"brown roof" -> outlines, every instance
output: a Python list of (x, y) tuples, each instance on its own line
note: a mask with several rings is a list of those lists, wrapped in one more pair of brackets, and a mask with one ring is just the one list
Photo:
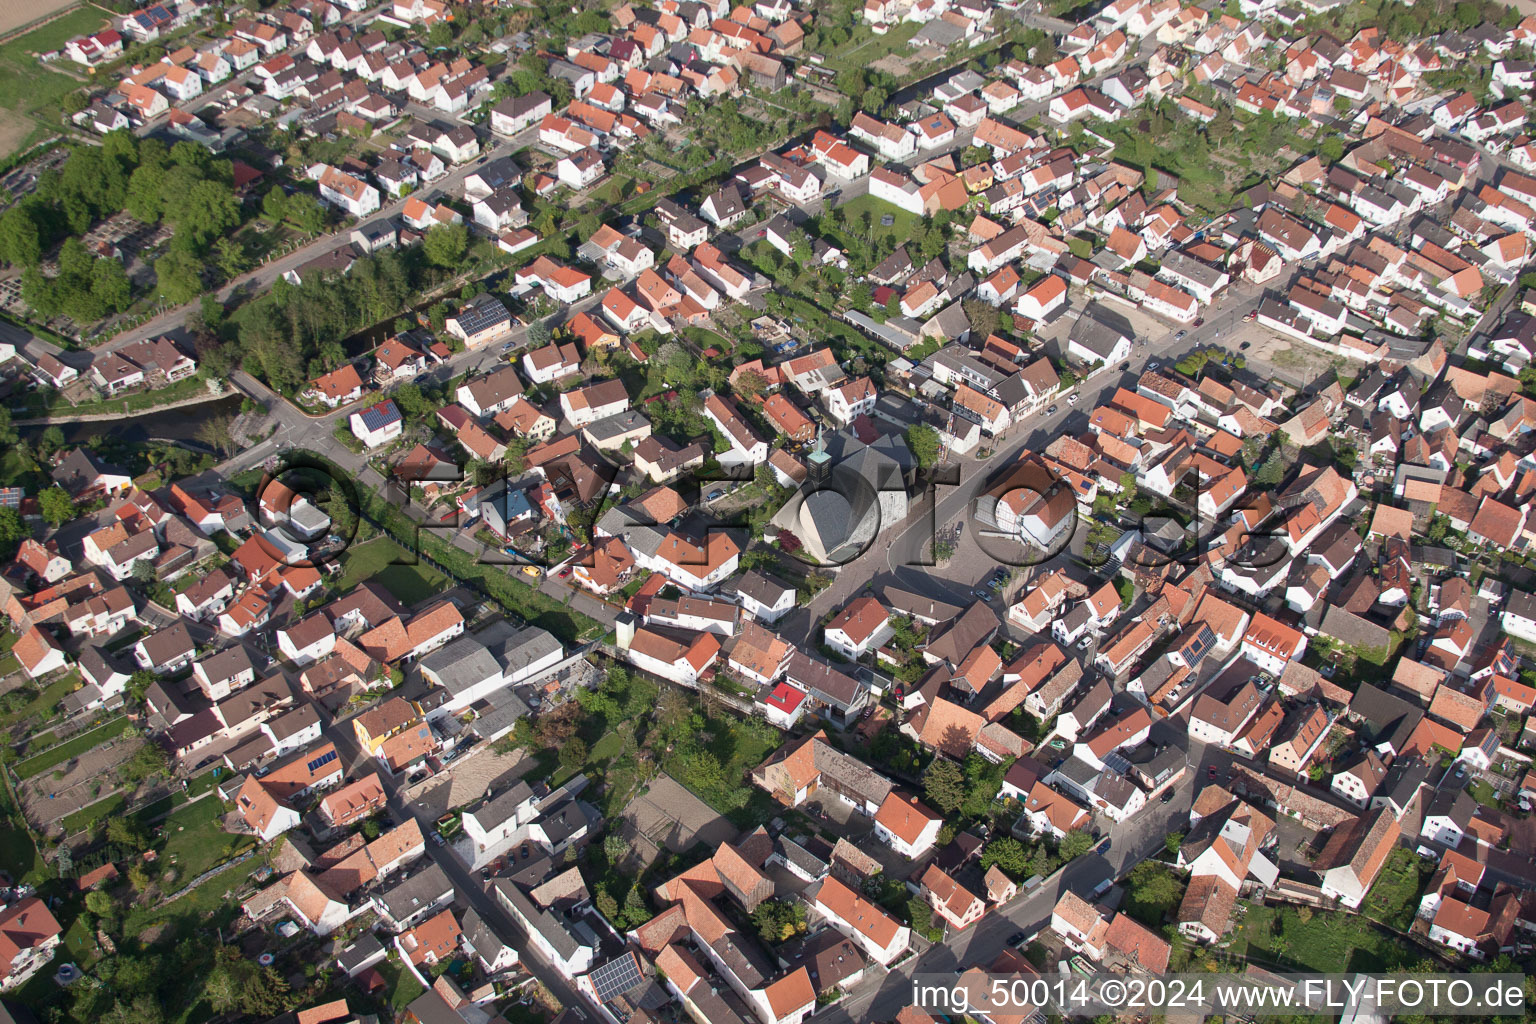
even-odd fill
[(1402, 830), (1390, 807), (1384, 806), (1355, 819), (1349, 826), (1338, 826), (1314, 864), (1315, 871), (1322, 872), (1339, 867), (1349, 866), (1364, 889), (1370, 888)]

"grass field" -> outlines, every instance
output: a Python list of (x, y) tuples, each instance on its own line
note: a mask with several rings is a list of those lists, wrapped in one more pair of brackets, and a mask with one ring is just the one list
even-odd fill
[[(838, 207), (847, 215), (846, 223), (857, 229), (861, 224), (860, 214), (867, 211), (870, 216), (869, 233), (876, 241), (892, 234), (899, 242), (911, 237), (923, 219), (895, 206), (890, 203), (866, 193)], [(848, 240), (841, 229), (832, 224), (828, 218), (825, 233), (837, 239), (844, 247), (848, 247)], [(877, 245), (879, 259), (890, 254)], [(893, 221), (889, 226), (882, 223), (885, 216), (893, 217)]]
[(128, 723), (126, 718), (119, 717), (100, 726), (82, 733), (36, 756), (20, 762), (14, 767), (17, 778), (26, 779), (35, 776), (69, 760), (121, 734)]
[(412, 605), (447, 589), (450, 584), (446, 578), (424, 564), (397, 564), (411, 561), (413, 557), (391, 539), (381, 537), (347, 550), (341, 559), (343, 571), (337, 585), (342, 593), (348, 592), (357, 584), (371, 579), (383, 586), (403, 604)]
[(908, 45), (910, 41), (923, 26), (918, 22), (903, 22), (891, 28), (885, 35), (876, 35), (865, 25), (856, 23), (848, 45), (835, 54), (828, 54), (825, 66), (835, 71), (869, 68), (881, 59), (893, 53), (909, 56), (913, 52)]
[(179, 884), (184, 884), (211, 867), (253, 844), (252, 837), (235, 835), (222, 831), (221, 822), (225, 807), (216, 797), (207, 797), (196, 802), (180, 807), (153, 830), (165, 836), (165, 845), (160, 851), (161, 862), (174, 860), (180, 876)]
[(1316, 911), (1304, 922), (1296, 908), (1252, 905), (1235, 931), (1229, 951), (1232, 955), (1254, 957), (1262, 966), (1289, 968), (1322, 972), (1381, 972), (1416, 963), (1425, 955), (1357, 914), (1335, 911)]
[[(82, 86), (81, 82), (67, 74), (44, 67), (30, 54), (58, 50), (68, 39), (100, 29), (107, 23), (107, 16), (97, 7), (83, 6), (38, 29), (0, 46), (0, 159), (25, 149), (58, 128), (62, 97)], [(43, 13), (36, 4), (30, 10), (35, 14)]]

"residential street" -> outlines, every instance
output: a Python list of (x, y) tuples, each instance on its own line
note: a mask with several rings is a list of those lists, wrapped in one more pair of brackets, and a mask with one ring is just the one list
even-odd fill
[[(1035, 889), (994, 910), (971, 927), (959, 932), (948, 929), (944, 940), (880, 978), (865, 982), (841, 1003), (818, 1018), (830, 1024), (863, 1024), (891, 1021), (902, 1008), (912, 1003), (912, 977), (917, 974), (958, 975), (965, 969), (990, 962), (1007, 944), (1009, 938), (1020, 932), (1031, 937), (1049, 924), (1051, 912), (1064, 890), (1088, 898), (1104, 878), (1120, 879), (1142, 860), (1164, 848), (1168, 834), (1187, 831), (1189, 807), (1205, 770), (1206, 747), (1196, 743), (1185, 759), (1190, 766), (1174, 788), (1174, 795), (1167, 803), (1157, 801), (1105, 833), (1112, 843), (1104, 855), (1086, 854), (1054, 873)], [(1184, 745), (1182, 720), (1170, 720), (1154, 728), (1155, 739)]]
[[(582, 1011), (590, 1006), (585, 997), (552, 965), (543, 959), (529, 941), (525, 932), (510, 916), (488, 890), (485, 883), (467, 868), (448, 846), (437, 846), (429, 839), (436, 825), (419, 807), (406, 803), (402, 796), (402, 781), (385, 770), (376, 773), (386, 791), (390, 812), (398, 822), (414, 817), (428, 840), (426, 849), (429, 857), (442, 868), (454, 885), (455, 899), (471, 906), (520, 952), (523, 968), (547, 988), (562, 1005)], [(349, 719), (335, 722), (325, 730), (325, 736), (335, 744), (348, 766), (348, 775), (371, 767), (371, 761), (358, 745)], [(418, 865), (412, 870), (421, 871), (424, 866)]]
[[(798, 607), (784, 620), (789, 633), (808, 636), (820, 616), (842, 606), (868, 586), (890, 584), (915, 592), (945, 594), (959, 601), (998, 564), (995, 558), (983, 551), (976, 538), (977, 523), (971, 521), (970, 506), (991, 473), (1011, 463), (1023, 451), (1041, 451), (1060, 435), (1075, 435), (1086, 429), (1088, 413), (1121, 386), (1132, 387), (1150, 362), (1169, 363), (1193, 350), (1229, 335), (1256, 302), (1259, 289), (1239, 284), (1228, 290), (1222, 301), (1208, 310), (1203, 326), (1188, 328), (1184, 339), (1177, 339), (1180, 329), (1171, 329), (1149, 341), (1134, 344), (1128, 370), (1111, 367), (1077, 387), (1078, 403), (1070, 405), (1063, 391), (1054, 415), (1037, 415), (1024, 433), (1014, 429), (986, 460), (960, 458), (949, 463), (960, 472), (959, 485), (936, 487), (937, 509), (930, 514), (930, 503), (920, 495), (911, 496), (908, 518), (883, 540), (878, 537), (860, 558), (838, 570), (835, 582), (805, 606)], [(966, 523), (954, 556), (940, 573), (924, 563), (933, 532), (962, 521)]]

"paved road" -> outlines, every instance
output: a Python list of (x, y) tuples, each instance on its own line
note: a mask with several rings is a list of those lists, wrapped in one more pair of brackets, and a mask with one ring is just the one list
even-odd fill
[[(91, 349), (62, 351), (47, 339), (31, 336), (17, 342), (18, 349), (31, 356), (44, 352), (55, 355), (67, 364), (84, 369), (95, 355), (113, 351), (136, 341), (167, 335), (175, 336), (184, 330), (188, 316), (197, 308), (196, 303), (171, 309)], [(228, 282), (215, 293), (222, 302), (228, 303), (235, 294), (254, 295), (267, 291), (281, 275), (348, 241), (352, 228), (348, 227), (318, 237), (287, 254)], [(488, 159), (509, 155), (531, 143), (537, 137), (537, 125), (516, 136), (504, 139), (499, 137), (488, 143), (482, 158), (457, 166), (416, 194), (417, 198), (460, 194), (463, 179)], [(356, 226), (378, 223), (396, 216), (404, 208), (405, 198), (389, 202)]]
[[(1172, 787), (1173, 797), (1166, 802), (1155, 801), (1136, 816), (1106, 831), (1111, 846), (1101, 855), (1091, 853), (1077, 858), (1031, 891), (995, 909), (970, 928), (957, 932), (948, 928), (944, 940), (885, 976), (864, 983), (843, 1002), (817, 1018), (825, 1024), (866, 1024), (893, 1020), (902, 1008), (912, 1004), (912, 978), (914, 974), (957, 975), (970, 967), (991, 962), (1017, 932), (1031, 937), (1049, 924), (1051, 911), (1064, 892), (1069, 891), (1090, 900), (1094, 890), (1104, 879), (1120, 879), (1141, 861), (1164, 848), (1168, 834), (1187, 831), (1188, 811), (1206, 771), (1206, 747), (1196, 743), (1186, 756), (1187, 773)], [(1167, 722), (1155, 727), (1154, 739), (1184, 745), (1182, 722)]]
[[(498, 933), (519, 951), (523, 968), (545, 986), (563, 1006), (576, 1008), (593, 1018), (590, 1005), (585, 998), (554, 966), (544, 959), (529, 941), (526, 932), (506, 912), (490, 892), (484, 882), (467, 869), (448, 847), (435, 846), (429, 839), (426, 855), (442, 868), (455, 885), (455, 903), (471, 907), (495, 927)], [(326, 738), (334, 743), (348, 766), (348, 775), (376, 767), (373, 759), (366, 756), (359, 746), (349, 721), (326, 727)], [(389, 809), (398, 822), (415, 817), (425, 836), (429, 836), (437, 825), (403, 799), (401, 782), (382, 770), (377, 773), (386, 791)]]
[[(979, 548), (969, 506), (988, 476), (999, 467), (1009, 464), (1024, 451), (1041, 451), (1059, 435), (1080, 433), (1087, 426), (1087, 414), (1122, 385), (1132, 386), (1150, 362), (1169, 363), (1194, 349), (1231, 337), (1243, 314), (1253, 308), (1259, 289), (1244, 286), (1232, 288), (1208, 310), (1203, 326), (1189, 329), (1181, 340), (1178, 327), (1134, 345), (1127, 372), (1112, 367), (1078, 387), (1079, 403), (1070, 405), (1064, 392), (1053, 415), (1038, 414), (1029, 421), (1027, 430), (1011, 429), (986, 459), (960, 458), (948, 462), (959, 474), (959, 485), (937, 487), (937, 509), (930, 513), (930, 501), (914, 495), (908, 518), (883, 540), (878, 539), (858, 560), (841, 569), (832, 585), (786, 619), (785, 631), (794, 635), (808, 635), (819, 616), (840, 607), (871, 583), (893, 584), (912, 591), (960, 597), (992, 571), (997, 561)], [(966, 522), (954, 559), (941, 574), (923, 562), (934, 532), (961, 521)], [(956, 564), (969, 568), (968, 578), (961, 578), (955, 571)]]

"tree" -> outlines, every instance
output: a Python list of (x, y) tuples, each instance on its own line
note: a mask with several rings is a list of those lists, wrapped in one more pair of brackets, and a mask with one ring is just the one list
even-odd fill
[(428, 45), (434, 48), (445, 48), (451, 45), (453, 41), (451, 25), (444, 21), (437, 21), (428, 29), (427, 38)]
[(57, 527), (75, 518), (77, 510), (74, 500), (60, 487), (55, 485), (42, 491), (38, 494), (39, 509), (43, 517), (50, 525)]
[(146, 559), (140, 558), (133, 563), (132, 578), (142, 588), (149, 588), (156, 582), (157, 572), (153, 563)]
[(0, 508), (0, 556), (8, 558), (12, 556), (22, 540), (29, 536), (30, 532), (16, 509), (12, 508)]
[(200, 425), (196, 433), (197, 438), (220, 454), (227, 457), (237, 449), (232, 432), (233, 420), (230, 416), (221, 414), (209, 418)]
[(191, 301), (203, 292), (200, 262), (192, 255), (184, 251), (172, 250), (156, 260), (155, 265), (158, 291), (169, 301), (177, 305)]
[(115, 816), (107, 822), (106, 835), (109, 842), (136, 851), (141, 851), (148, 848), (149, 840), (142, 827), (135, 819), (123, 816)]
[(1283, 479), (1285, 472), (1285, 465), (1277, 451), (1269, 456), (1258, 468), (1254, 477), (1256, 483), (1265, 486), (1273, 486), (1277, 484)]
[(115, 902), (109, 894), (99, 890), (87, 893), (84, 902), (86, 909), (99, 918), (106, 918), (115, 914), (116, 906)]
[(915, 424), (906, 430), (904, 439), (921, 469), (927, 469), (937, 461), (940, 451), (940, 439), (936, 430), (925, 424)]
[(923, 776), (924, 792), (929, 802), (945, 815), (953, 814), (963, 804), (966, 794), (966, 785), (962, 767), (950, 760), (940, 757), (932, 763)]
[(1129, 875), (1128, 904), (1135, 914), (1150, 922), (1161, 923), (1164, 916), (1177, 908), (1183, 897), (1183, 885), (1167, 866), (1151, 860), (1146, 860), (1136, 865)]
[(326, 211), (317, 199), (306, 194), (300, 193), (289, 197), (284, 205), (284, 219), (305, 234), (317, 234), (325, 227)]
[(226, 279), (231, 279), (240, 275), (249, 267), (249, 262), (243, 246), (233, 238), (220, 238), (214, 243), (215, 261)]
[(923, 899), (915, 897), (908, 900), (907, 907), (912, 929), (926, 936), (933, 930), (933, 912), (931, 906)]
[(752, 913), (752, 920), (764, 942), (771, 944), (778, 944), (806, 931), (807, 925), (804, 907), (801, 903), (769, 899), (758, 905)]
[(428, 262), (435, 266), (446, 268), (454, 267), (461, 262), (467, 249), (468, 237), (467, 230), (463, 224), (438, 224), (429, 229), (423, 239), (423, 252)]
[(968, 299), (962, 305), (973, 333), (983, 339), (996, 333), (1001, 322), (1001, 316), (998, 309), (990, 304), (979, 299)]
[(1064, 860), (1070, 861), (1086, 853), (1092, 848), (1094, 841), (1090, 833), (1082, 829), (1076, 829), (1067, 833), (1060, 842), (1058, 851)]
[(547, 322), (536, 318), (529, 324), (527, 330), (527, 338), (530, 345), (534, 347), (542, 347), (548, 344), (552, 337), (552, 332)]
[(104, 257), (95, 260), (91, 273), (91, 294), (103, 306), (113, 312), (124, 312), (132, 302), (132, 289), (124, 267), (116, 258)]
[(750, 399), (758, 397), (766, 390), (768, 383), (766, 377), (760, 372), (752, 370), (739, 374), (733, 387), (737, 395)]
[(1184, 834), (1179, 832), (1175, 832), (1168, 835), (1165, 839), (1165, 850), (1170, 856), (1177, 855), (1183, 840)]
[(238, 951), (229, 947), (220, 947), (216, 954), (216, 964), (207, 976), (205, 994), (215, 1012), (220, 1014), (237, 1013), (267, 1018), (282, 1012), (288, 1004), (288, 983), (270, 967), (262, 968), (245, 959)]
[(982, 853), (981, 865), (984, 870), (994, 865), (1011, 877), (1017, 878), (1026, 875), (1028, 864), (1025, 849), (1016, 839), (1007, 836), (988, 842)]
[(126, 784), (132, 785), (150, 778), (167, 776), (171, 770), (167, 755), (155, 743), (146, 743), (135, 750), (134, 754), (119, 769), (120, 776)]
[(24, 267), (35, 267), (41, 259), (43, 247), (41, 227), (30, 202), (24, 202), (13, 207), (0, 218), (0, 258), (14, 265)]
[(559, 752), (559, 761), (564, 767), (574, 769), (584, 764), (588, 757), (588, 746), (579, 736), (573, 736), (562, 746)]

